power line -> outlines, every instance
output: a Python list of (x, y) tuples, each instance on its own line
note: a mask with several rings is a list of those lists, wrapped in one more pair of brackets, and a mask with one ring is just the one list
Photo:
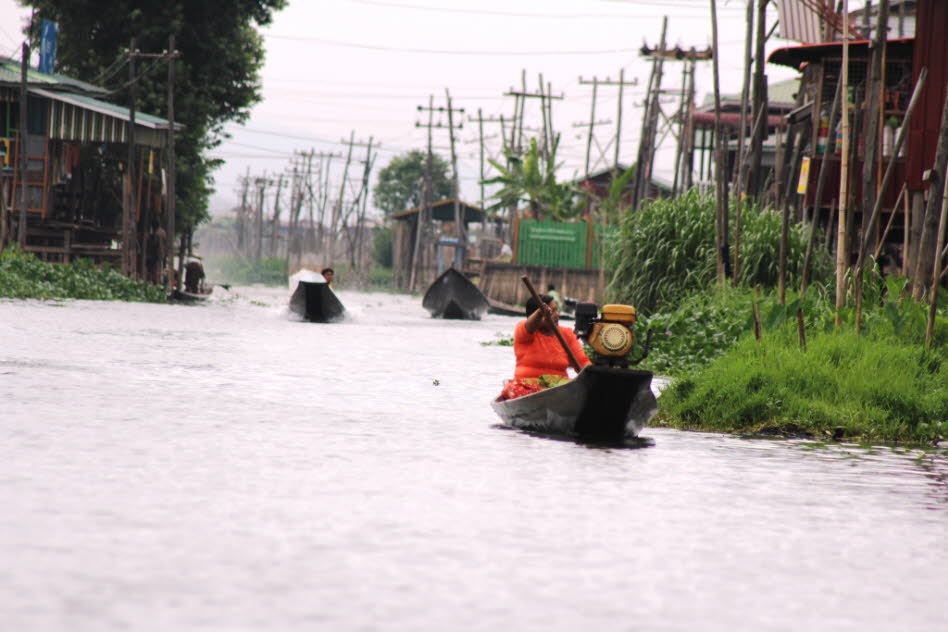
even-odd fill
[(265, 34), (267, 38), (306, 42), (335, 46), (355, 48), (388, 52), (398, 52), (424, 54), (466, 55), (500, 55), (504, 56), (519, 55), (527, 56), (550, 55), (589, 55), (634, 53), (638, 50), (626, 48), (618, 49), (575, 51), (488, 51), (429, 49), (393, 47), (352, 42), (346, 42), (321, 38), (311, 38), (269, 34)]

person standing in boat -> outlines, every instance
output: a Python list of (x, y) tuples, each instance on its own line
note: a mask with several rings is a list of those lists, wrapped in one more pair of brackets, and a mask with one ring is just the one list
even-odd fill
[(549, 283), (547, 289), (547, 294), (556, 302), (558, 307), (557, 312), (562, 311), (563, 303), (562, 298), (560, 294), (555, 288), (555, 284)]
[(205, 272), (202, 264), (198, 259), (193, 257), (185, 264), (185, 290), (190, 293), (195, 294), (204, 293), (204, 286)]
[(514, 333), (514, 349), (516, 360), (515, 379), (536, 378), (547, 375), (567, 376), (566, 370), (569, 365), (569, 358), (554, 333), (553, 326), (557, 327), (582, 368), (591, 364), (574, 332), (570, 329), (558, 325), (559, 305), (552, 296), (545, 294), (540, 296), (543, 304), (539, 305), (534, 298), (528, 299), (525, 310), (527, 318), (516, 325)]
[(324, 277), (330, 288), (334, 288), (333, 280), (334, 276), (334, 271), (332, 267), (327, 267), (321, 270), (322, 277)]

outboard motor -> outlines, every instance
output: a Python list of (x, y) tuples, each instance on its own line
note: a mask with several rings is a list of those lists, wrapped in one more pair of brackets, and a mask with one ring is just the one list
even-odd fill
[(638, 364), (647, 357), (652, 331), (648, 330), (642, 356), (632, 361), (628, 356), (634, 345), (635, 336), (633, 328), (636, 321), (636, 310), (632, 305), (608, 304), (603, 306), (600, 313), (596, 303), (576, 303), (574, 332), (594, 350), (592, 361), (598, 365), (619, 366), (626, 367), (632, 364)]

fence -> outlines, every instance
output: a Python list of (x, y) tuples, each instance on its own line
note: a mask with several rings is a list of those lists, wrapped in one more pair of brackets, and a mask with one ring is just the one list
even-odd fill
[(600, 246), (603, 227), (585, 222), (557, 222), (533, 220), (520, 220), (517, 241), (517, 264), (526, 265), (545, 266), (559, 268), (583, 269), (599, 267)]

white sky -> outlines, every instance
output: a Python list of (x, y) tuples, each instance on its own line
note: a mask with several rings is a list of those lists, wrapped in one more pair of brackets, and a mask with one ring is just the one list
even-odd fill
[[(563, 100), (553, 101), (553, 129), (561, 134), (559, 180), (569, 179), (583, 169), (587, 130), (573, 126), (589, 123), (592, 87), (579, 83), (579, 78), (618, 78), (620, 68), (640, 85), (624, 90), (620, 162), (634, 163), (641, 126), (641, 106), (651, 66), (637, 51), (645, 43), (654, 48), (659, 43), (662, 15), (668, 15), (668, 45), (703, 49), (711, 44), (710, 0), (293, 0), (263, 31), (267, 53), (261, 78), (263, 101), (254, 107), (246, 126), (228, 125), (233, 137), (212, 153), (227, 162), (215, 175), (217, 191), (211, 202), (212, 212), (218, 213), (239, 203), (239, 180), (249, 170), (250, 176), (272, 176), (290, 170), (290, 160), (295, 151), (345, 152), (343, 141), (354, 131), (356, 141), (381, 143), (375, 173), (397, 154), (426, 147), (426, 132), (414, 124), (428, 120), (416, 109), (434, 95), (436, 106), (445, 105), (445, 88), (450, 89), (455, 107), (465, 107), (464, 128), (457, 132), (462, 198), (478, 203), (479, 152), (477, 124), (468, 120), (481, 109), (485, 117), (510, 119), (515, 101), (503, 93), (520, 87), (522, 69), (526, 71), (528, 92), (538, 92), (539, 74)], [(745, 0), (718, 0), (721, 92), (736, 93), (741, 89), (745, 26)], [(22, 41), (21, 21), (29, 13), (11, 0), (0, 0), (0, 50), (12, 54)], [(597, 137), (604, 146), (615, 133), (618, 88), (599, 86), (596, 120), (611, 119), (612, 125), (596, 126)], [(699, 62), (695, 80), (699, 105), (713, 89), (712, 62)], [(675, 141), (668, 136), (656, 161), (656, 175), (670, 180)], [(664, 89), (680, 90), (682, 63), (666, 62)], [(487, 155), (499, 155), (499, 123), (485, 124)], [(528, 100), (525, 127), (540, 127), (539, 99)], [(434, 143), (441, 156), (449, 158), (447, 129), (435, 129)], [(771, 82), (797, 76), (789, 69), (771, 65), (767, 71)], [(768, 51), (794, 43), (775, 37), (768, 44)], [(336, 176), (341, 183), (341, 159), (335, 159)], [(770, 9), (769, 23), (776, 19), (776, 10)], [(610, 147), (606, 155), (611, 163), (614, 150)], [(670, 115), (677, 101), (665, 107)], [(364, 147), (354, 155), (363, 160)]]

